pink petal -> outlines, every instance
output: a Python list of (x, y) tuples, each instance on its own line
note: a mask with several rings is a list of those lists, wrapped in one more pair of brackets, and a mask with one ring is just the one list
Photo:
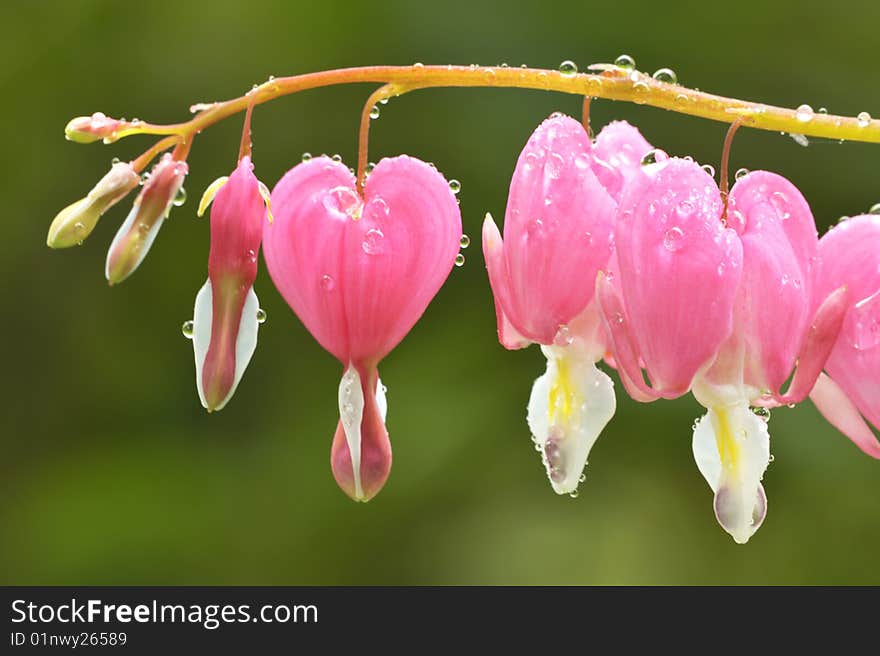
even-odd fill
[(343, 208), (355, 207), (359, 201), (354, 191), (355, 180), (346, 166), (321, 156), (299, 165), (288, 171), (274, 188), (271, 198), (274, 221), (264, 223), (263, 239), (264, 259), (275, 286), (309, 331), (325, 349), (346, 365), (349, 361), (348, 329), (341, 290), (345, 229), (351, 218)]
[(619, 200), (625, 185), (640, 169), (642, 157), (654, 148), (650, 143), (646, 141), (638, 129), (625, 121), (613, 121), (602, 128), (595, 140), (592, 152), (593, 156), (592, 169), (602, 184), (615, 200)]
[(810, 397), (823, 416), (834, 426), (851, 440), (866, 454), (874, 458), (880, 459), (880, 444), (854, 404), (843, 390), (830, 378), (824, 374), (820, 374), (813, 389), (810, 393)]
[[(511, 184), (504, 226), (504, 257), (507, 273), (507, 301), (502, 303), (506, 316), (521, 335), (543, 344), (552, 344), (560, 326), (569, 322), (583, 310), (592, 298), (596, 273), (605, 265), (612, 251), (612, 235), (615, 204), (591, 170), (589, 138), (581, 124), (570, 117), (558, 116), (544, 121), (533, 134), (520, 155)], [(496, 283), (503, 278), (500, 265), (489, 264), (495, 268)]]
[(629, 323), (621, 298), (609, 275), (599, 272), (596, 293), (609, 344), (613, 354), (614, 365), (628, 394), (635, 400), (641, 402), (648, 402), (659, 398), (659, 394), (645, 384), (635, 344), (635, 340), (630, 332)]
[(503, 251), (504, 245), (499, 231), (491, 216), (487, 214), (484, 220), (482, 232), (482, 245), (496, 312), (498, 338), (500, 343), (507, 349), (517, 349), (526, 347), (530, 344), (529, 340), (521, 335), (507, 316), (511, 309), (507, 264)]
[[(619, 283), (629, 328), (656, 392), (667, 398), (686, 393), (698, 371), (714, 359), (721, 344), (730, 335), (733, 324), (733, 307), (742, 267), (742, 246), (735, 232), (721, 224), (722, 202), (716, 184), (698, 165), (690, 161), (674, 158), (642, 169), (628, 184), (621, 200), (615, 237), (619, 270)], [(615, 352), (616, 361), (621, 364), (621, 353)]]
[(813, 275), (812, 268), (818, 245), (815, 224), (807, 202), (796, 188), (787, 180), (773, 173), (760, 171), (750, 173), (736, 183), (730, 194), (726, 222), (739, 236), (743, 249), (743, 264), (736, 304), (734, 333), (724, 348), (745, 353), (744, 383), (759, 389), (769, 389), (775, 393), (790, 375), (811, 318), (809, 303)]
[(806, 337), (798, 362), (794, 377), (786, 394), (779, 398), (780, 402), (786, 404), (798, 403), (807, 397), (823, 369), (840, 333), (848, 306), (848, 296), (846, 287), (841, 287), (830, 294), (817, 311)]
[(299, 165), (287, 173), (271, 194), (275, 221), (264, 226), (264, 249), (267, 266), (277, 288), (317, 340), (343, 363), (378, 362), (402, 339), (423, 312), (453, 267), (461, 236), (461, 221), (457, 203), (443, 176), (424, 162), (405, 156), (381, 160), (366, 182), (363, 201), (356, 194), (354, 178), (343, 164), (321, 157)]
[(816, 281), (818, 298), (841, 286), (847, 287), (848, 308), (840, 334), (825, 366), (825, 370), (855, 405), (865, 418), (876, 427), (880, 427), (880, 215), (866, 215), (850, 219), (836, 226), (822, 237), (819, 244), (819, 259)]
[(444, 177), (425, 162), (406, 156), (381, 160), (366, 181), (363, 213), (360, 220), (348, 222), (342, 273), (352, 361), (371, 359), (380, 360), (402, 340), (422, 314), (449, 274), (459, 250), (462, 231), (459, 207)]

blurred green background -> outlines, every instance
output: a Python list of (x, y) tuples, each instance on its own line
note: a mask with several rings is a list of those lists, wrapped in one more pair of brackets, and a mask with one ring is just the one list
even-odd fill
[[(480, 253), (479, 226), (487, 209), (502, 217), (514, 160), (533, 128), (552, 111), (579, 112), (579, 99), (538, 90), (427, 90), (390, 101), (372, 128), (371, 159), (405, 152), (436, 163), (447, 176), (460, 179), (463, 223), (475, 242), (416, 328), (380, 367), (389, 395), (394, 468), (385, 490), (369, 505), (354, 504), (337, 489), (328, 467), (340, 366), (316, 344), (277, 294), (262, 264), (256, 288), (268, 316), (255, 357), (231, 405), (208, 417), (195, 394), (191, 344), (179, 332), (206, 274), (208, 224), (193, 217), (201, 190), (235, 163), (241, 122), (232, 118), (198, 137), (190, 157), (189, 203), (174, 210), (144, 265), (125, 284), (110, 290), (102, 277), (106, 248), (127, 209), (113, 208), (82, 248), (53, 253), (43, 245), (51, 217), (103, 176), (112, 157), (132, 157), (150, 142), (140, 137), (111, 146), (77, 146), (62, 139), (69, 118), (95, 111), (162, 122), (186, 119), (189, 104), (236, 96), (269, 76), (372, 63), (527, 64), (554, 68), (565, 58), (584, 66), (629, 52), (643, 71), (671, 66), (685, 85), (790, 107), (805, 102), (837, 113), (880, 112), (876, 35), (880, 6), (876, 1), (771, 3), (747, 0), (728, 5), (682, 2), (426, 3), (397, 0), (381, 2), (68, 2), (3, 2), (0, 56), (3, 228), (3, 376), (0, 380), (0, 582), (8, 584), (431, 584), (878, 583), (880, 468), (822, 420), (812, 405), (774, 411), (770, 425), (775, 459), (764, 479), (770, 503), (767, 521), (746, 547), (736, 545), (715, 523), (710, 492), (690, 453), (691, 424), (701, 410), (691, 398), (639, 406), (620, 393), (618, 413), (594, 448), (578, 500), (552, 494), (524, 423), (530, 383), (545, 367), (537, 348), (511, 353), (497, 345), (491, 295)], [(879, 145), (816, 143), (805, 149), (779, 134), (744, 130), (736, 137), (731, 167), (769, 168), (788, 176), (805, 192), (822, 230), (841, 215), (859, 213), (878, 200)], [(370, 88), (355, 86), (312, 91), (258, 108), (253, 125), (257, 174), (271, 186), (305, 151), (335, 153), (354, 163), (358, 114)], [(648, 139), (670, 152), (717, 164), (725, 126), (649, 108), (597, 100), (593, 107), (594, 127), (618, 117), (637, 122)]]

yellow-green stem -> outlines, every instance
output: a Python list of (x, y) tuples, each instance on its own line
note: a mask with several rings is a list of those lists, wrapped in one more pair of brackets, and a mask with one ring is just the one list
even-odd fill
[(352, 83), (375, 83), (393, 85), (402, 93), (418, 89), (438, 87), (494, 87), (538, 89), (613, 100), (628, 101), (731, 124), (739, 117), (743, 127), (800, 134), (813, 137), (880, 143), (880, 121), (816, 113), (805, 120), (794, 110), (719, 96), (656, 80), (642, 73), (612, 66), (601, 66), (602, 73), (566, 75), (558, 71), (526, 68), (459, 66), (416, 66), (372, 66), (332, 70), (272, 79), (243, 96), (211, 105), (186, 122), (170, 125), (157, 125), (141, 122), (124, 124), (113, 137), (120, 138), (135, 134), (177, 135), (187, 139), (225, 118), (245, 110), (250, 102), (261, 104), (282, 96), (313, 88)]

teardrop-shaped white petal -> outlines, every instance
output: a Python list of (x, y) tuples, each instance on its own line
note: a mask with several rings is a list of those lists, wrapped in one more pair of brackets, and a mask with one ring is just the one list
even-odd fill
[[(338, 394), (339, 412), (349, 451), (352, 466), (356, 497), (360, 499), (364, 497), (360, 474), (361, 452), (361, 429), (364, 407), (364, 398), (361, 380), (356, 368), (350, 364), (344, 373), (340, 382)], [(387, 414), (387, 388), (382, 384), (381, 379), (377, 379), (376, 401), (381, 418), (384, 424)]]
[[(259, 323), (258, 319), (259, 301), (252, 287), (248, 292), (244, 303), (235, 345), (235, 371), (233, 383), (227, 395), (213, 410), (220, 410), (225, 406), (233, 395), (254, 353), (257, 342)], [(197, 390), (203, 407), (208, 408), (203, 389), (203, 367), (211, 341), (213, 318), (213, 295), (211, 283), (209, 278), (197, 294), (193, 314), (193, 333), (192, 338), (195, 362)]]
[(766, 514), (767, 503), (761, 480), (770, 460), (769, 434), (766, 422), (752, 412), (745, 400), (736, 404), (711, 408), (695, 423), (692, 446), (694, 457), (698, 468), (715, 494), (714, 505), (716, 517), (723, 528), (740, 544), (745, 543), (761, 525)]
[(591, 358), (575, 345), (564, 347), (541, 346), (547, 360), (547, 371), (534, 382), (528, 408), (528, 421), (535, 443), (542, 453), (542, 460), (552, 487), (557, 494), (573, 493), (577, 488), (591, 449), (603, 429), (615, 412), (616, 402), (612, 380), (594, 364)]

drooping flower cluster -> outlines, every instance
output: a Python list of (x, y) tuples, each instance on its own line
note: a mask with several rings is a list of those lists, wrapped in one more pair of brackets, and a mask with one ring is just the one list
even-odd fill
[[(712, 490), (717, 521), (738, 542), (746, 542), (763, 522), (768, 508), (762, 479), (771, 457), (767, 421), (771, 407), (797, 404), (809, 394), (822, 413), (866, 453), (880, 459), (880, 445), (868, 423), (880, 427), (880, 215), (850, 218), (819, 239), (809, 205), (792, 183), (773, 173), (761, 171), (741, 175), (729, 193), (691, 158), (671, 158), (655, 148), (631, 124), (613, 121), (593, 139), (579, 121), (556, 113), (537, 128), (520, 155), (512, 178), (502, 233), (488, 213), (483, 224), (483, 251), (495, 303), (498, 339), (508, 350), (538, 344), (547, 360), (546, 371), (532, 385), (526, 419), (554, 492), (575, 496), (592, 447), (616, 410), (614, 384), (599, 362), (616, 370), (626, 392), (641, 403), (692, 394), (707, 411), (693, 426), (692, 447), (698, 469)], [(211, 206), (208, 278), (196, 296), (193, 318), (183, 329), (193, 342), (198, 397), (207, 411), (221, 410), (232, 397), (255, 350), (262, 313), (254, 289), (261, 247), (273, 284), (315, 339), (343, 365), (338, 394), (339, 420), (331, 446), (331, 469), (338, 484), (353, 500), (368, 501), (385, 485), (393, 458), (386, 424), (387, 398), (377, 367), (415, 324), (450, 273), (463, 240), (460, 210), (450, 185), (434, 167), (407, 155), (384, 159), (360, 182), (344, 164), (324, 156), (296, 165), (270, 191), (256, 178), (249, 145), (250, 106), (237, 168), (207, 188), (197, 214)], [(178, 147), (141, 177), (142, 161), (116, 163), (87, 196), (61, 211), (49, 228), (48, 245), (59, 249), (83, 242), (104, 212), (141, 184), (141, 189), (108, 251), (105, 272), (109, 284), (121, 283), (143, 262), (172, 206), (179, 203), (187, 170), (186, 149)], [(70, 122), (67, 137), (84, 142), (112, 138), (121, 123), (98, 114)]]
[(761, 482), (770, 459), (767, 421), (771, 407), (796, 404), (810, 394), (822, 412), (868, 454), (880, 458), (880, 445), (861, 416), (880, 424), (880, 216), (854, 218), (819, 240), (811, 211), (800, 192), (784, 178), (762, 170), (742, 176), (726, 195), (711, 176), (690, 158), (677, 159), (653, 149), (632, 126), (617, 122), (606, 127), (592, 144), (576, 120), (553, 116), (535, 131), (522, 153), (510, 189), (503, 242), (489, 216), (484, 225), (484, 254), (495, 298), (499, 340), (508, 349), (538, 342), (548, 359), (548, 372), (533, 384), (527, 419), (555, 492), (574, 493), (591, 447), (615, 410), (611, 380), (594, 365), (603, 357), (617, 369), (626, 391), (639, 402), (677, 398), (691, 391), (708, 412), (694, 425), (693, 450), (697, 466), (714, 493), (714, 510), (719, 523), (738, 542), (745, 543), (765, 519), (768, 502)]

